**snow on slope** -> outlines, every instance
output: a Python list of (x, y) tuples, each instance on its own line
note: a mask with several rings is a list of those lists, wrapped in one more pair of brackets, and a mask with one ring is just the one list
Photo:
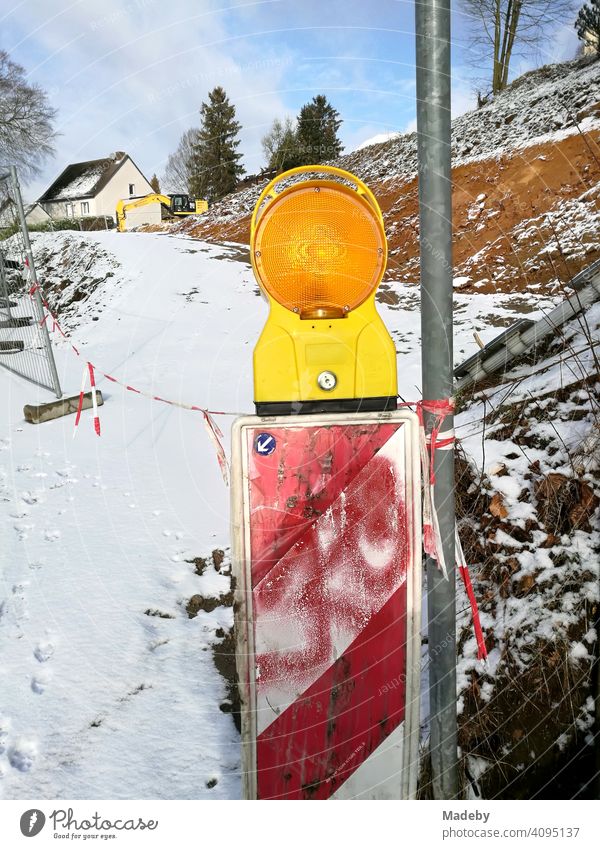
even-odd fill
[(600, 325), (600, 303), (596, 303), (582, 316), (568, 322), (539, 353), (537, 360), (517, 361), (507, 374), (496, 377), (497, 385), (476, 388), (455, 422), (462, 446), (471, 462), (471, 486), (459, 480), (459, 526), (471, 568), (490, 654), (488, 665), (477, 661), (469, 614), (464, 598), (458, 671), (460, 743), (480, 784), (484, 778), (484, 798), (531, 798), (535, 789), (544, 798), (560, 798), (580, 792), (593, 773), (594, 705), (591, 671), (598, 640), (594, 615), (600, 596), (600, 456), (598, 348)]
[(360, 151), (367, 147), (387, 142), (394, 138), (398, 137), (401, 134), (397, 132), (387, 132), (383, 133), (380, 133), (365, 140), (356, 147), (353, 152)]
[[(598, 106), (600, 74), (600, 62), (578, 61), (544, 67), (523, 76), (502, 93), (481, 108), (464, 114), (452, 121), (452, 154), (454, 167), (470, 161), (475, 161), (545, 141), (554, 140), (579, 131), (587, 131), (600, 125), (600, 116)], [(411, 132), (381, 144), (377, 150), (359, 151), (342, 158), (337, 163), (366, 181), (383, 180), (400, 177), (411, 178), (417, 172), (417, 134)]]
[[(0, 384), (5, 400), (0, 427), (0, 544), (4, 554), (0, 601), (0, 794), (8, 798), (234, 798), (240, 796), (239, 739), (230, 716), (218, 709), (226, 695), (225, 684), (213, 665), (211, 649), (217, 629), (231, 627), (231, 608), (222, 606), (189, 620), (184, 607), (192, 595), (218, 596), (228, 590), (229, 579), (211, 566), (199, 577), (189, 560), (228, 546), (228, 496), (200, 415), (145, 399), (98, 378), (107, 403), (101, 409), (102, 437), (95, 437), (89, 412), (84, 413), (76, 440), (72, 438), (73, 416), (36, 426), (24, 424), (21, 407), (49, 395), (0, 369)], [(162, 234), (70, 233), (34, 235), (41, 283), (84, 357), (127, 384), (172, 399), (232, 412), (252, 412), (251, 350), (267, 315), (248, 264), (240, 258), (240, 250)], [(464, 295), (456, 292), (457, 359), (474, 351), (473, 330), (478, 330), (486, 341), (523, 311), (534, 313), (550, 301), (519, 296)], [(397, 345), (402, 396), (408, 400), (420, 397), (419, 302), (415, 288), (402, 287), (379, 307)], [(61, 380), (67, 395), (78, 392), (83, 366), (60, 336), (55, 342)], [(220, 417), (226, 440), (231, 418)]]
[[(481, 160), (500, 157), (503, 153), (514, 152), (536, 144), (555, 143), (573, 134), (590, 132), (600, 127), (600, 62), (582, 59), (562, 64), (547, 66), (528, 73), (516, 81), (505, 91), (479, 109), (464, 114), (452, 121), (452, 168)], [(392, 183), (399, 192), (402, 183), (413, 179), (417, 172), (417, 133), (393, 134), (391, 139), (375, 144), (370, 141), (356, 150), (331, 163), (350, 171), (376, 189), (374, 183)], [(238, 229), (242, 220), (250, 214), (266, 181), (231, 194), (215, 205), (200, 219), (191, 219), (178, 226), (178, 230), (222, 239), (223, 227), (232, 226), (228, 238), (240, 239)]]
[[(3, 371), (0, 375), (4, 399), (0, 444), (2, 462), (0, 544), (4, 554), (0, 627), (0, 667), (3, 683), (0, 698), (0, 794), (10, 798), (170, 798), (235, 797), (239, 795), (239, 739), (230, 717), (218, 709), (225, 696), (225, 683), (215, 672), (210, 649), (217, 628), (230, 626), (231, 610), (222, 607), (189, 620), (181, 605), (195, 593), (218, 595), (230, 582), (211, 567), (199, 578), (187, 560), (227, 542), (227, 495), (200, 416), (144, 400), (101, 381), (107, 402), (101, 409), (102, 437), (98, 439), (85, 412), (76, 439), (72, 440), (73, 416), (33, 428), (22, 421), (22, 405), (47, 395)], [(122, 270), (79, 304), (78, 315), (66, 320), (85, 356), (130, 384), (162, 390), (176, 398), (247, 407), (249, 393), (240, 390), (249, 374), (246, 340), (256, 325), (257, 300), (245, 266), (227, 260), (227, 251), (147, 236), (121, 238), (109, 233), (76, 237), (79, 246), (114, 244)], [(69, 394), (78, 391), (82, 365), (64, 345), (57, 352), (63, 385)], [(42, 236), (38, 242), (61, 249), (75, 237)], [(100, 256), (94, 276), (100, 276), (104, 259)]]

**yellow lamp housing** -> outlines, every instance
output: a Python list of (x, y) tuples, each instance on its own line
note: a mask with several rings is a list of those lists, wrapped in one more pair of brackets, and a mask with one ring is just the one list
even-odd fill
[(263, 415), (310, 412), (338, 412), (395, 409), (397, 405), (396, 353), (394, 344), (375, 306), (375, 294), (386, 267), (387, 247), (382, 214), (374, 195), (363, 182), (347, 171), (331, 166), (316, 165), (294, 168), (277, 176), (262, 191), (251, 218), (251, 257), (255, 276), (271, 307), (268, 318), (254, 351), (254, 388), (257, 413)]

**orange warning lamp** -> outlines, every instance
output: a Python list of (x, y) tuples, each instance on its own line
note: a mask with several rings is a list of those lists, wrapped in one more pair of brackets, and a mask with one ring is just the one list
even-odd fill
[(263, 415), (297, 412), (335, 412), (397, 408), (396, 348), (375, 307), (375, 293), (386, 267), (387, 247), (382, 216), (376, 199), (364, 183), (348, 172), (332, 166), (301, 166), (278, 175), (261, 193), (251, 219), (251, 257), (255, 275), (270, 304), (269, 317), (254, 351), (254, 383), (257, 412)]

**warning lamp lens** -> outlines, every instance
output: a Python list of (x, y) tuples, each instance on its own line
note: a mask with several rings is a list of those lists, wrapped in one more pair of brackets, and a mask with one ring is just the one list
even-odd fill
[(300, 314), (302, 318), (340, 318), (361, 304), (377, 288), (385, 267), (385, 237), (378, 218), (369, 203), (355, 191), (341, 184), (322, 182), (318, 187), (313, 184), (299, 184), (285, 190), (268, 205), (258, 223), (253, 244), (255, 269), (266, 292), (286, 308)]

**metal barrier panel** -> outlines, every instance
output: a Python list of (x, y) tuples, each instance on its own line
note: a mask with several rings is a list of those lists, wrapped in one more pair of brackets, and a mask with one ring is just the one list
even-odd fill
[(37, 286), (37, 278), (22, 199), (15, 169), (11, 168), (8, 174), (0, 176), (0, 365), (28, 380), (52, 391), (60, 398), (62, 394), (45, 317), (41, 294)]
[(409, 412), (244, 418), (235, 423), (233, 435), (232, 539), (236, 580), (236, 654), (242, 709), (242, 756), (246, 799), (413, 798), (416, 791), (419, 723), (421, 552), (420, 479), (417, 418)]

